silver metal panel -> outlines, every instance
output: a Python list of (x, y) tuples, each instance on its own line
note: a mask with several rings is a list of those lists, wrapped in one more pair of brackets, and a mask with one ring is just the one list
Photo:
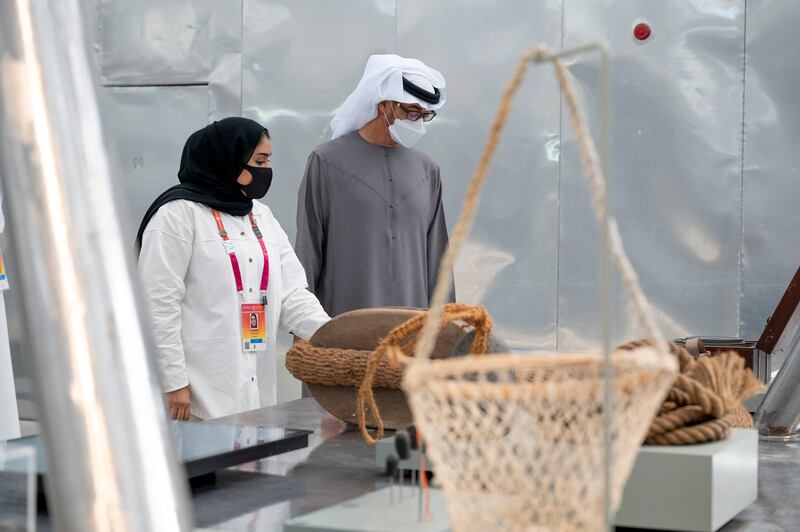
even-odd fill
[(132, 246), (140, 222), (146, 210), (155, 198), (167, 188), (178, 183), (177, 176), (181, 154), (185, 141), (191, 133), (207, 125), (208, 109), (208, 90), (206, 86), (184, 86), (180, 87), (125, 87), (105, 88), (103, 115), (104, 126), (120, 164), (120, 174), (116, 177), (122, 185), (126, 200), (125, 218), (123, 222), (125, 241)]
[(221, 56), (240, 50), (241, 1), (196, 0), (190, 1), (138, 0), (134, 2), (115, 0), (100, 0), (100, 56), (102, 77), (105, 83), (146, 85), (207, 82)]
[[(573, 0), (565, 4), (565, 47), (601, 37), (610, 43), (612, 54), (614, 112), (611, 182), (612, 204), (626, 247), (668, 338), (691, 334), (736, 336), (739, 328), (738, 292), (741, 221), (741, 151), (743, 82), (744, 0), (669, 2), (594, 0)], [(559, 303), (558, 340), (560, 350), (597, 349), (599, 344), (598, 232), (591, 210), (572, 132), (565, 116), (562, 125), (561, 204), (559, 262)], [(590, 122), (597, 126), (597, 59), (586, 56), (574, 59), (569, 66), (582, 93)], [(616, 342), (642, 335), (618, 297), (614, 318)], [(634, 40), (632, 29), (640, 19), (652, 24), (652, 37), (644, 43)]]
[(743, 229), (741, 312), (741, 335), (746, 338), (757, 339), (762, 332), (766, 321), (777, 305), (800, 262), (800, 209), (797, 202), (800, 197), (800, 150), (796, 147), (800, 136), (800, 106), (797, 101), (800, 84), (800, 71), (797, 67), (796, 51), (800, 45), (800, 35), (795, 30), (800, 20), (800, 2), (772, 2), (765, 0), (747, 0), (747, 58), (744, 128)]
[[(13, 288), (3, 294), (6, 306), (15, 383), (20, 418), (24, 420), (34, 420), (38, 418), (34, 396), (32, 379), (30, 343), (23, 331), (25, 326), (23, 318), (22, 294), (19, 288), (18, 266), (14, 249), (13, 235), (8, 231), (4, 234), (0, 234), (0, 247), (6, 251), (6, 262)], [(79, 3), (79, 7), (83, 24), (83, 42), (91, 60), (96, 64), (99, 54), (98, 36), (99, 32), (99, 0), (92, 0)], [(102, 109), (102, 93), (98, 92), (98, 102)]]
[(243, 0), (226, 0), (225, 2), (213, 1), (214, 11), (211, 17), (209, 30), (212, 34), (214, 42), (215, 61), (208, 79), (209, 97), (209, 122), (231, 116), (240, 116), (242, 111), (242, 78), (243, 74), (242, 63), (243, 37)]
[[(558, 179), (559, 93), (550, 66), (532, 66), (516, 101), (489, 178), (475, 224), (456, 265), (456, 284), (459, 301), (484, 305), (492, 313), (499, 334), (512, 348), (555, 349), (558, 227)], [(401, 0), (398, 12), (398, 54), (419, 58), (441, 71), (447, 80), (447, 102), (418, 146), (441, 165), (446, 215), (452, 229), (461, 210), (465, 188), (477, 164), (502, 92), (523, 50), (543, 42), (557, 50), (561, 45), (562, 1), (536, 2), (479, 2), (448, 1)]]
[[(132, 4), (118, 1), (98, 0), (81, 4), (85, 30), (84, 40), (93, 60), (102, 62), (106, 84), (136, 85), (182, 83), (200, 83), (193, 86), (129, 87), (108, 87), (98, 93), (108, 143), (121, 161), (119, 177), (127, 200), (121, 207), (124, 241), (131, 244), (144, 211), (157, 194), (177, 181), (177, 170), (183, 144), (187, 136), (210, 121), (241, 113), (241, 1), (213, 2), (194, 2), (186, 5), (158, 2)], [(6, 296), (10, 316), (9, 325), (21, 418), (37, 419), (30, 383), (28, 343), (23, 332), (21, 293), (17, 289)], [(180, 27), (191, 12), (198, 25), (199, 38), (191, 40), (177, 34), (190, 29)], [(190, 42), (190, 47), (173, 56), (169, 46), (177, 42)], [(9, 267), (17, 268), (14, 256), (9, 258)], [(160, 33), (171, 35), (166, 41)]]
[[(330, 138), (329, 123), (336, 110), (355, 87), (370, 53), (393, 53), (395, 42), (395, 0), (339, 0), (335, 2), (321, 2), (317, 0), (243, 0), (242, 114), (267, 126), (272, 134), (274, 180), (266, 201), (293, 243), (295, 234), (297, 193), (308, 156), (313, 148)], [(290, 394), (281, 398), (288, 400), (300, 397), (300, 388), (296, 380), (286, 371), (279, 356), (278, 375), (281, 388)], [(286, 333), (278, 333), (278, 352), (283, 353), (291, 344), (291, 338)]]
[[(31, 349), (31, 344), (25, 332), (25, 323), (23, 309), (23, 294), (21, 288), (19, 273), (20, 269), (17, 258), (15, 244), (11, 228), (7, 227), (5, 232), (0, 235), (0, 247), (3, 251), (10, 285), (10, 289), (2, 293), (5, 306), (12, 363), (18, 407), (20, 419), (32, 420), (38, 417), (36, 412), (31, 363), (32, 356)], [(4, 200), (8, 204), (8, 197)]]
[(48, 507), (59, 530), (190, 530), (191, 518), (185, 483), (167, 431), (164, 405), (148, 349), (145, 326), (136, 295), (130, 249), (123, 241), (116, 204), (120, 201), (105, 148), (95, 90), (97, 78), (87, 59), (78, 0), (22, 0), (0, 4), (0, 178), (8, 199), (9, 229), (14, 233), (27, 330), (46, 444)]
[[(274, 134), (276, 179), (267, 201), (293, 238), (297, 187), (310, 149), (329, 137), (328, 121), (359, 78), (368, 54), (390, 52), (419, 57), (441, 70), (448, 80), (448, 103), (419, 146), (442, 165), (448, 220), (454, 223), (503, 86), (521, 49), (541, 41), (559, 49), (563, 24), (567, 46), (602, 36), (611, 43), (615, 73), (615, 168), (611, 174), (613, 202), (630, 255), (670, 337), (699, 334), (757, 337), (800, 259), (799, 213), (790, 203), (800, 190), (797, 169), (795, 88), (800, 82), (792, 65), (796, 36), (790, 31), (775, 31), (800, 18), (800, 8), (793, 3), (748, 0), (744, 178), (742, 182), (742, 57), (745, 33), (744, 0), (694, 0), (676, 3), (637, 1), (577, 0), (567, 2), (563, 22), (561, 0), (542, 2), (382, 0), (326, 2), (311, 0), (199, 0), (184, 2), (98, 0), (98, 55), (106, 84), (208, 84), (208, 88), (107, 89), (106, 129), (122, 155), (124, 182), (131, 206), (124, 237), (128, 240), (149, 200), (174, 180), (180, 149), (188, 133), (211, 120), (241, 112), (266, 124)], [(595, 348), (599, 337), (596, 230), (568, 122), (559, 123), (559, 97), (550, 72), (540, 66), (530, 73), (504, 137), (476, 225), (456, 271), (460, 300), (485, 304), (495, 316), (500, 333), (516, 348)], [(571, 64), (592, 121), (596, 125), (597, 61), (585, 55)], [(645, 44), (634, 41), (631, 27), (641, 19), (651, 23), (654, 35)], [(638, 335), (619, 311), (615, 316), (618, 340)], [(563, 159), (559, 170), (559, 137), (563, 130)], [(95, 9), (84, 3), (87, 21)]]
[(336, 110), (356, 86), (369, 54), (394, 52), (395, 39), (395, 0), (340, 0), (336, 2), (322, 2), (315, 0), (245, 0), (243, 19), (243, 88), (242, 101), (243, 115), (258, 121), (268, 128), (272, 134), (274, 181), (266, 200), (290, 238), (294, 242), (297, 192), (308, 156), (315, 146), (330, 138), (329, 122)]

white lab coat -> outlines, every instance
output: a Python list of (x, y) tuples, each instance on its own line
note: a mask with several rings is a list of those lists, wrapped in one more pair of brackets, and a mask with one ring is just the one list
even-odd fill
[[(276, 404), (276, 335), (278, 327), (304, 339), (310, 338), (316, 330), (330, 319), (313, 294), (308, 291), (305, 273), (291, 246), (287, 236), (267, 206), (254, 201), (254, 212), (269, 254), (270, 270), (268, 294), (266, 351), (243, 352), (241, 338), (240, 304), (231, 265), (210, 208), (188, 200), (177, 200), (162, 206), (150, 221), (143, 235), (139, 266), (145, 297), (151, 313), (157, 363), (164, 393), (190, 385), (191, 415), (206, 419)], [(258, 303), (263, 261), (261, 248), (252, 230), (248, 216), (236, 217), (222, 213), (223, 223), (236, 252), (241, 271), (246, 303)]]
[[(17, 407), (14, 379), (13, 375), (6, 314), (2, 289), (0, 291), (0, 441), (18, 438), (20, 434), (20, 426)], [(3, 232), (5, 224), (2, 207), (2, 192), (0, 192), (0, 233)]]
[(2, 291), (0, 291), (0, 441), (3, 441), (20, 437), (20, 426), (16, 399), (14, 379), (13, 375), (5, 308)]

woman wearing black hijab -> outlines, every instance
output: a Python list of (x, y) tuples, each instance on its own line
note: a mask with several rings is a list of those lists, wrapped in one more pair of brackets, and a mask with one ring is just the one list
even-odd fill
[(185, 144), (178, 175), (180, 183), (160, 195), (148, 210), (138, 231), (139, 270), (152, 319), (159, 373), (173, 419), (213, 418), (276, 403), (276, 335), (278, 326), (305, 340), (330, 318), (307, 288), (306, 277), (286, 235), (268, 207), (256, 200), (266, 195), (273, 177), (270, 166), (271, 144), (268, 130), (252, 120), (234, 117), (218, 121), (192, 134)]

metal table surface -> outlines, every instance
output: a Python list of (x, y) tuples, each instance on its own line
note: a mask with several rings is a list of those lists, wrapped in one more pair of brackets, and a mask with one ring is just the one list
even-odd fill
[[(325, 413), (312, 398), (299, 400), (219, 419), (214, 422), (266, 425), (312, 430), (308, 448), (269, 458), (256, 463), (219, 473), (216, 487), (196, 493), (193, 499), (197, 527), (216, 530), (280, 531), (286, 519), (335, 504), (366, 493), (385, 483), (380, 471), (375, 468), (373, 449), (364, 442), (357, 430)], [(761, 442), (759, 456), (759, 499), (724, 527), (724, 531), (761, 531), (800, 530), (800, 505), (797, 501), (800, 494), (800, 444)]]
[[(215, 530), (261, 532), (281, 532), (286, 519), (357, 497), (385, 484), (385, 480), (374, 464), (374, 450), (362, 440), (358, 430), (330, 416), (313, 399), (307, 398), (271, 407), (264, 408), (210, 421), (215, 422), (281, 427), (310, 430), (309, 447), (218, 472), (216, 485), (195, 492), (192, 499), (196, 525), (199, 530)], [(788, 444), (761, 441), (759, 455), (759, 499), (720, 530), (727, 531), (800, 531), (800, 505), (797, 501), (800, 494), (800, 443)], [(48, 516), (40, 514), (37, 519), (38, 529), (44, 531), (52, 529)]]
[(196, 527), (204, 529), (241, 531), (282, 531), (284, 521), (289, 518), (332, 505), (366, 493), (385, 483), (380, 471), (375, 468), (373, 449), (363, 441), (357, 429), (329, 415), (311, 397), (217, 419), (212, 422), (284, 427), (311, 430), (308, 447), (228, 470), (218, 472), (216, 486), (196, 492), (193, 497)]

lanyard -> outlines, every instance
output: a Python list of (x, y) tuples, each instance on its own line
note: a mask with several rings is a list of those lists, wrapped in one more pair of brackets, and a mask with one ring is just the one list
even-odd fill
[(2, 249), (0, 249), (0, 292), (4, 291), (9, 289), (9, 284), (5, 269)]
[[(219, 233), (223, 241), (225, 249), (228, 254), (231, 264), (236, 284), (236, 287), (241, 299), (244, 300), (243, 285), (239, 264), (233, 244), (230, 240), (223, 224), (220, 213), (216, 209), (212, 209)], [(255, 217), (252, 212), (249, 214), (252, 230), (257, 238), (263, 253), (264, 263), (260, 286), (261, 303), (266, 306), (268, 302), (267, 299), (267, 291), (269, 284), (269, 256), (260, 230), (257, 224)]]

